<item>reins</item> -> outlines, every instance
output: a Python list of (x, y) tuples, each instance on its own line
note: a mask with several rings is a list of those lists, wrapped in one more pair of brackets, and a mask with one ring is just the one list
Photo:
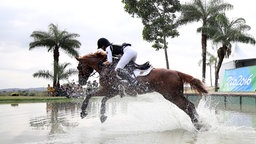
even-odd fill
[[(96, 71), (95, 71), (91, 74), (90, 75), (88, 78), (93, 77), (96, 73)], [(94, 78), (98, 78), (99, 76), (98, 77), (94, 77)]]
[[(92, 72), (88, 78), (92, 77), (97, 78), (100, 76), (94, 77), (94, 75), (95, 75), (97, 71), (94, 71), (93, 74)], [(101, 67), (103, 66), (103, 62), (101, 60), (98, 64), (99, 69)], [(103, 68), (101, 68), (101, 69), (102, 69)]]

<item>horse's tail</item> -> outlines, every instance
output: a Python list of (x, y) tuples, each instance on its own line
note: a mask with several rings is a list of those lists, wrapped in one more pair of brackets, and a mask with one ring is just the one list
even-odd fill
[(197, 91), (200, 95), (207, 94), (208, 92), (208, 90), (206, 89), (204, 84), (198, 79), (193, 77), (193, 76), (180, 72), (178, 72), (178, 74), (180, 77), (184, 82), (185, 83), (189, 83), (191, 87), (191, 89), (193, 89)]

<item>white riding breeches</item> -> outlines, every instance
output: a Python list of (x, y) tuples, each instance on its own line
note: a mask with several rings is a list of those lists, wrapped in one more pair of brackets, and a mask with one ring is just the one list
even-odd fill
[(130, 46), (128, 46), (124, 48), (124, 53), (118, 63), (115, 69), (116, 70), (119, 68), (123, 69), (130, 61), (134, 61), (134, 63), (137, 57), (137, 52)]

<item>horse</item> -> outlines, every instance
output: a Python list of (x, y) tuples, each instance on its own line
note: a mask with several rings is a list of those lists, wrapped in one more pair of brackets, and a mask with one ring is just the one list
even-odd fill
[(99, 78), (100, 88), (90, 94), (86, 95), (81, 107), (81, 111), (80, 115), (82, 119), (87, 116), (86, 108), (87, 108), (89, 101), (92, 96), (103, 96), (101, 103), (100, 115), (100, 119), (102, 123), (108, 118), (105, 115), (105, 105), (108, 100), (113, 97), (117, 95), (123, 96), (123, 89), (128, 95), (135, 96), (138, 94), (143, 94), (153, 92), (157, 92), (161, 94), (164, 98), (174, 104), (183, 111), (189, 116), (196, 129), (200, 129), (203, 125), (199, 121), (199, 116), (195, 108), (194, 104), (187, 99), (184, 95), (184, 83), (190, 84), (191, 88), (192, 89), (198, 92), (199, 95), (204, 95), (208, 93), (203, 82), (196, 78), (188, 74), (183, 73), (178, 71), (162, 68), (153, 68), (148, 74), (144, 76), (140, 76), (136, 77), (139, 84), (136, 88), (122, 87), (126, 89), (116, 88), (122, 83), (118, 77), (115, 74), (114, 66), (107, 66), (103, 65), (103, 62), (106, 61), (106, 53), (102, 52), (97, 52), (91, 53), (75, 59), (79, 62), (77, 67), (78, 71), (79, 84), (85, 85), (88, 79), (94, 70), (99, 73)]

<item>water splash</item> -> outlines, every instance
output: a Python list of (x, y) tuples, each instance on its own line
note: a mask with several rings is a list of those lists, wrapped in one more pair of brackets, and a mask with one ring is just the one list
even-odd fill
[(235, 111), (231, 111), (220, 109), (218, 109), (218, 103), (212, 101), (211, 96), (206, 96), (208, 97), (203, 97), (200, 101), (198, 105), (197, 110), (200, 116), (200, 121), (205, 124), (211, 127), (210, 130), (215, 130), (222, 129), (222, 130), (226, 128), (229, 129), (244, 127), (248, 127), (250, 129), (256, 129), (252, 127), (252, 122), (253, 116), (252, 114), (248, 115), (247, 115), (244, 113), (239, 112)]
[[(256, 139), (255, 134), (256, 136), (256, 130), (251, 124), (249, 121), (244, 121), (246, 120), (244, 114), (240, 115), (242, 114), (238, 112), (233, 112), (225, 110), (221, 110), (217, 108), (217, 103), (213, 103), (210, 96), (209, 97), (203, 98), (201, 100), (198, 105), (197, 110), (200, 116), (200, 121), (209, 129), (206, 131), (201, 131), (197, 134), (197, 138), (196, 143), (201, 144), (209, 143), (211, 144), (215, 144), (224, 143), (222, 144), (231, 143), (239, 143), (255, 144)], [(252, 116), (249, 117), (252, 118)]]
[[(72, 139), (67, 139), (71, 142), (76, 142), (78, 138), (81, 143), (95, 143), (118, 144), (127, 144), (131, 143), (138, 144), (153, 144), (157, 143), (161, 144), (166, 143), (179, 144), (183, 143), (204, 144), (217, 144), (221, 143), (225, 144), (234, 143), (240, 143), (255, 144), (256, 139), (255, 135), (256, 133), (255, 129), (249, 126), (249, 127), (233, 125), (234, 117), (227, 115), (227, 111), (218, 110), (217, 104), (212, 102), (211, 97), (202, 98), (197, 107), (197, 110), (200, 116), (200, 120), (210, 128), (206, 131), (196, 131), (188, 116), (173, 104), (156, 94), (150, 95), (146, 94), (136, 98), (125, 97), (121, 99), (117, 97), (108, 102), (114, 104), (114, 102), (119, 101), (121, 105), (115, 104), (117, 109), (115, 114), (111, 115), (111, 106), (108, 107), (109, 111), (108, 110), (109, 119), (103, 124), (100, 123), (97, 117), (92, 118), (88, 118), (84, 124), (79, 131), (72, 132)], [(121, 107), (126, 106), (125, 110)]]

